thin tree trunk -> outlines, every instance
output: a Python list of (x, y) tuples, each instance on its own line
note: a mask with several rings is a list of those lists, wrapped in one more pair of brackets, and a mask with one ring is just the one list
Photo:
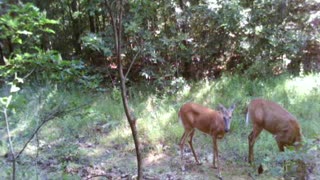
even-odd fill
[(69, 6), (70, 6), (69, 13), (70, 18), (72, 22), (72, 27), (73, 45), (75, 50), (75, 54), (78, 55), (81, 53), (81, 45), (79, 41), (80, 37), (80, 21), (78, 16), (75, 20), (75, 17), (74, 19), (72, 13), (76, 12), (78, 9), (78, 4), (77, 0), (72, 0), (72, 1)]
[[(184, 59), (183, 63), (183, 70), (182, 74), (186, 79), (190, 79), (193, 76), (191, 72), (190, 74), (191, 63), (191, 59), (187, 57), (190, 57), (188, 56), (186, 57), (179, 57), (183, 59)], [(183, 21), (180, 27), (180, 31), (183, 33), (186, 33), (187, 31), (187, 13), (186, 11), (187, 7), (184, 2), (183, 0), (179, 0), (179, 5), (182, 11), (182, 13), (184, 17)], [(186, 48), (188, 45), (186, 40), (182, 40), (182, 43)]]
[[(87, 10), (88, 17), (89, 19), (89, 23), (90, 31), (91, 33), (95, 33), (96, 32), (95, 23), (95, 17), (93, 13), (91, 12), (89, 11), (91, 10)], [(88, 3), (90, 4), (93, 2), (90, 0), (88, 0)]]
[(95, 33), (95, 21), (94, 23), (95, 19), (93, 18), (95, 18), (88, 10), (89, 23), (90, 27), (90, 31), (91, 33)]
[(123, 7), (122, 0), (118, 1), (120, 5), (119, 6), (117, 17), (114, 17), (110, 6), (107, 2), (106, 0), (105, 1), (105, 3), (108, 9), (110, 16), (113, 29), (114, 33), (115, 45), (116, 56), (118, 64), (118, 69), (120, 77), (120, 83), (122, 99), (123, 104), (125, 113), (129, 124), (131, 129), (132, 134), (135, 146), (137, 161), (138, 171), (138, 175), (137, 179), (140, 180), (142, 179), (142, 159), (140, 151), (140, 142), (139, 142), (137, 130), (136, 125), (136, 119), (133, 114), (133, 113), (130, 109), (128, 103), (126, 87), (126, 77), (124, 76), (123, 69), (121, 54), (122, 24), (122, 13)]
[(2, 47), (1, 41), (0, 43), (0, 66), (5, 65), (4, 57)]
[[(10, 132), (8, 119), (7, 112), (7, 108), (4, 108), (3, 111), (6, 124), (6, 127), (8, 139), (10, 149), (9, 158), (10, 160), (12, 157), (12, 179), (15, 180), (16, 178), (16, 157), (14, 152), (13, 145), (11, 137), (11, 133)], [(10, 104), (8, 102), (7, 106)], [(7, 101), (9, 102), (11, 101)]]

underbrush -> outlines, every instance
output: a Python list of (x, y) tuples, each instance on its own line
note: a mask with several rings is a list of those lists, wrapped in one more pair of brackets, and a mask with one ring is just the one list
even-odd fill
[[(20, 159), (18, 175), (19, 179), (38, 177), (47, 178), (66, 176), (72, 175), (79, 176), (79, 171), (71, 171), (70, 167), (96, 166), (107, 161), (115, 165), (103, 166), (112, 168), (117, 165), (116, 160), (122, 160), (126, 153), (134, 156), (134, 147), (130, 130), (123, 112), (120, 91), (116, 88), (108, 90), (104, 93), (93, 91), (80, 91), (78, 86), (69, 89), (53, 86), (47, 86), (34, 88), (26, 87), (18, 94), (14, 98), (9, 117), (15, 152), (19, 151), (34, 132), (45, 116), (57, 110), (67, 112), (62, 116), (57, 116), (46, 123), (27, 147)], [(147, 86), (129, 87), (130, 96), (129, 103), (138, 119), (137, 125), (144, 158), (154, 155), (164, 154), (179, 159), (178, 143), (183, 133), (183, 128), (178, 122), (177, 112), (184, 103), (191, 101), (215, 108), (220, 104), (228, 107), (233, 103), (237, 104), (233, 117), (231, 132), (218, 142), (221, 159), (225, 167), (230, 164), (243, 170), (238, 172), (246, 176), (249, 172), (253, 176), (257, 175), (256, 170), (247, 164), (248, 142), (247, 138), (252, 129), (252, 126), (245, 126), (245, 117), (246, 107), (250, 100), (256, 97), (262, 97), (276, 102), (282, 105), (298, 119), (308, 145), (303, 151), (307, 153), (319, 151), (319, 147), (309, 142), (318, 142), (320, 129), (319, 113), (320, 105), (320, 74), (314, 74), (301, 77), (293, 77), (286, 75), (260, 80), (253, 80), (249, 81), (246, 77), (226, 75), (215, 81), (186, 82), (181, 78), (165, 91), (160, 92)], [(262, 132), (255, 145), (255, 164), (262, 164), (266, 167), (263, 177), (278, 177), (282, 175), (280, 158), (288, 160), (301, 158), (290, 154), (279, 154), (274, 138), (268, 132)], [(201, 161), (211, 162), (212, 146), (211, 138), (197, 131), (193, 143)], [(8, 159), (7, 138), (5, 131), (5, 123), (0, 121), (0, 165), (1, 167), (0, 174), (7, 178), (11, 172)], [(135, 173), (135, 166), (132, 162), (121, 164), (128, 165), (131, 173)], [(310, 157), (308, 164), (315, 164)], [(226, 170), (224, 175), (228, 176)]]

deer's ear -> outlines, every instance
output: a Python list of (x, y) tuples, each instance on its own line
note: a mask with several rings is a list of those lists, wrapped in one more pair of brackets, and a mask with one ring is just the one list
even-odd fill
[(231, 112), (232, 111), (236, 108), (236, 104), (233, 104), (230, 108)]
[(223, 111), (223, 112), (226, 111), (226, 108), (221, 104), (218, 105), (218, 110)]

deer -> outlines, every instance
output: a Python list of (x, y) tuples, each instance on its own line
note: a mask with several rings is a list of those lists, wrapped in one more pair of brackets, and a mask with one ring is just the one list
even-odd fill
[(254, 153), (253, 151), (256, 140), (262, 130), (266, 130), (273, 135), (277, 143), (280, 152), (283, 152), (286, 146), (293, 146), (298, 149), (302, 140), (302, 135), (300, 126), (297, 119), (285, 109), (277, 103), (267, 100), (258, 98), (251, 101), (248, 106), (246, 117), (246, 125), (251, 121), (253, 125), (253, 129), (251, 133), (250, 133), (248, 137), (249, 149), (248, 161), (251, 165), (254, 160)]
[(213, 168), (218, 169), (218, 176), (220, 179), (222, 178), (218, 159), (218, 152), (217, 139), (221, 139), (224, 137), (225, 133), (229, 132), (232, 120), (232, 114), (236, 106), (234, 103), (228, 110), (223, 105), (219, 104), (219, 110), (214, 110), (192, 102), (190, 102), (183, 105), (180, 109), (178, 116), (180, 121), (184, 128), (184, 132), (181, 138), (179, 145), (181, 153), (181, 161), (183, 161), (183, 153), (185, 141), (189, 136), (189, 144), (196, 162), (199, 166), (201, 164), (198, 159), (193, 147), (192, 142), (193, 137), (196, 129), (211, 136), (213, 143), (213, 150), (214, 154), (213, 161)]

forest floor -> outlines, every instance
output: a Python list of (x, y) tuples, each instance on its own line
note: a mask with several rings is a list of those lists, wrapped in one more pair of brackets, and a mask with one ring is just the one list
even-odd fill
[[(81, 138), (76, 143), (83, 155), (77, 158), (64, 156), (65, 166), (63, 172), (71, 179), (111, 179), (115, 180), (126, 179), (136, 179), (136, 158), (134, 148), (128, 149), (127, 144), (118, 144), (113, 142), (109, 145), (93, 143), (89, 139)], [(212, 148), (204, 149), (195, 146), (195, 150), (202, 165), (197, 165), (191, 152), (190, 148), (186, 144), (184, 155), (185, 171), (181, 171), (181, 166), (180, 151), (178, 145), (168, 145), (164, 143), (160, 143), (160, 150), (142, 143), (143, 154), (143, 179), (150, 180), (192, 180), (196, 179), (203, 180), (220, 179), (217, 177), (218, 171), (212, 167)], [(234, 180), (261, 179), (284, 179), (280, 177), (270, 177), (270, 175), (258, 174), (256, 170), (246, 162), (246, 157), (242, 157), (235, 162), (228, 160), (228, 154), (220, 151), (219, 158), (223, 179)], [(58, 161), (52, 160), (42, 163), (41, 169), (46, 172), (41, 179), (48, 179), (47, 175), (56, 171), (60, 165)], [(311, 173), (308, 179), (316, 179)], [(315, 170), (320, 171), (319, 164)], [(320, 152), (317, 157), (320, 163)], [(218, 143), (224, 143), (222, 139)]]
[[(212, 149), (201, 151), (201, 148), (195, 148), (202, 165), (197, 165), (189, 147), (185, 147), (184, 157), (185, 171), (181, 171), (181, 160), (178, 146), (170, 147), (162, 144), (163, 150), (162, 152), (150, 152), (147, 154), (143, 154), (143, 179), (156, 180), (170, 180), (187, 179), (185, 180), (199, 179), (203, 180), (210, 179), (218, 179), (217, 175), (218, 173), (217, 169), (214, 169), (212, 165)], [(79, 142), (79, 145), (84, 151), (91, 152), (86, 159), (91, 162), (78, 164), (70, 163), (66, 168), (67, 173), (76, 175), (81, 177), (84, 179), (136, 179), (136, 157), (134, 151), (123, 151), (123, 145), (116, 144), (111, 147), (106, 147), (103, 145), (93, 145), (87, 142)], [(222, 175), (224, 179), (235, 179), (239, 180), (244, 179), (255, 179), (248, 173), (249, 165), (240, 166), (236, 163), (230, 162), (223, 155), (219, 155), (219, 157)]]
[[(42, 179), (101, 179), (124, 180), (137, 178), (137, 168), (135, 152), (132, 143), (125, 143), (120, 141), (114, 140), (107, 142), (104, 140), (108, 139), (109, 133), (93, 128), (91, 132), (84, 136), (73, 138), (67, 137), (54, 141), (44, 143), (40, 142), (39, 148), (30, 145), (23, 154), (18, 164), (18, 172), (27, 172), (31, 174), (20, 174), (19, 177), (24, 177)], [(212, 166), (212, 144), (204, 143), (204, 138), (210, 142), (210, 137), (198, 132), (193, 144), (201, 165), (197, 165), (188, 145), (185, 145), (184, 158), (185, 171), (182, 172), (179, 145), (171, 142), (148, 143), (141, 138), (141, 147), (143, 159), (143, 179), (148, 180), (205, 180), (220, 179), (217, 177), (218, 171)], [(248, 164), (246, 155), (233, 158), (238, 152), (229, 149), (228, 151), (219, 151), (219, 160), (223, 179), (232, 180), (244, 180), (257, 179), (261, 180), (268, 179), (293, 179), (270, 175), (267, 168), (263, 170), (268, 173), (258, 174), (257, 169)], [(314, 162), (316, 162), (308, 172), (308, 180), (315, 180), (319, 178), (320, 166), (320, 152), (318, 151), (314, 156)], [(11, 162), (2, 155), (0, 163), (6, 167), (6, 171), (0, 171), (0, 175), (4, 172), (11, 172)], [(218, 141), (218, 146), (228, 145), (233, 137), (230, 136)], [(320, 139), (315, 143), (320, 144)]]
[[(137, 166), (135, 153), (133, 145), (117, 141), (113, 141), (106, 143), (104, 141), (110, 134), (92, 130), (97, 132), (85, 136), (71, 139), (60, 139), (57, 141), (47, 142), (38, 148), (38, 153), (37, 158), (33, 152), (36, 152), (35, 147), (28, 147), (18, 163), (18, 172), (33, 172), (30, 174), (20, 174), (19, 177), (36, 177), (40, 179), (110, 179), (114, 180), (131, 179), (136, 179)], [(203, 145), (203, 139), (210, 138), (202, 133), (198, 133), (197, 137), (194, 138), (194, 147), (199, 159), (202, 164), (197, 166), (188, 144), (185, 145), (184, 158), (185, 172), (181, 168), (181, 162), (179, 146), (170, 142), (160, 142), (156, 145), (152, 145), (141, 139), (141, 145), (143, 160), (143, 179), (148, 180), (203, 180), (220, 179), (217, 177), (218, 171), (212, 167), (212, 146), (207, 144)], [(288, 179), (277, 176), (273, 176), (268, 173), (258, 174), (257, 169), (251, 166), (247, 163), (247, 157), (238, 157), (232, 160), (232, 149), (227, 152), (219, 151), (219, 160), (223, 179), (233, 180), (264, 179)], [(314, 180), (319, 178), (320, 166), (320, 152), (318, 151), (314, 156), (314, 162), (318, 162), (308, 169), (308, 180)], [(4, 166), (10, 173), (11, 164), (7, 158), (0, 158)], [(218, 147), (228, 143), (231, 137), (226, 137), (218, 142)], [(316, 143), (320, 144), (320, 139)], [(266, 167), (265, 172), (269, 170)], [(0, 170), (0, 174), (4, 172)]]

